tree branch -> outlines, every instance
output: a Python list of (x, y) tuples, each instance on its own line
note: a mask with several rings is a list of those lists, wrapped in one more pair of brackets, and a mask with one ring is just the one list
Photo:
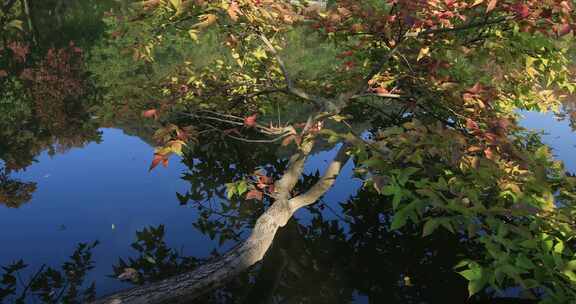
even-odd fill
[(166, 279), (159, 282), (119, 292), (94, 302), (94, 304), (134, 304), (181, 303), (189, 301), (223, 284), (228, 280), (260, 261), (271, 246), (278, 229), (286, 225), (295, 212), (300, 208), (315, 202), (330, 189), (344, 164), (348, 160), (347, 145), (343, 145), (321, 179), (307, 192), (291, 199), (290, 194), (302, 174), (305, 162), (312, 150), (315, 138), (308, 136), (301, 145), (299, 151), (292, 156), (283, 176), (276, 182), (275, 203), (259, 217), (252, 232), (246, 241), (219, 258), (201, 266), (195, 270)]
[(292, 79), (289, 74), (288, 70), (282, 58), (274, 46), (268, 38), (263, 34), (259, 35), (269, 51), (275, 58), (275, 59), (279, 65), (285, 79), (286, 85), (286, 93), (294, 95), (300, 98), (311, 102), (315, 104), (319, 108), (323, 108), (324, 106), (323, 98), (318, 96), (314, 96), (307, 93), (302, 90), (295, 87)]
[(305, 206), (312, 204), (319, 200), (333, 185), (337, 177), (340, 173), (343, 167), (350, 157), (348, 150), (349, 146), (345, 143), (340, 148), (337, 154), (326, 170), (324, 174), (317, 183), (308, 190), (308, 191), (289, 200), (290, 208), (294, 211)]

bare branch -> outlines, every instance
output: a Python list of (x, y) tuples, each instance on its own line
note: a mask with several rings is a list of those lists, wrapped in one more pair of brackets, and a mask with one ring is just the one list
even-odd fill
[(162, 281), (120, 292), (94, 302), (94, 304), (131, 304), (182, 303), (189, 301), (223, 284), (229, 279), (237, 275), (262, 259), (270, 247), (278, 229), (286, 225), (295, 212), (300, 208), (315, 202), (330, 189), (339, 173), (349, 157), (347, 153), (347, 145), (343, 145), (321, 179), (308, 191), (290, 200), (290, 194), (302, 174), (306, 160), (312, 150), (315, 138), (308, 136), (300, 146), (299, 151), (291, 157), (287, 168), (281, 179), (276, 182), (275, 203), (258, 218), (252, 232), (246, 241), (219, 258), (207, 263), (193, 271), (175, 276)]
[(349, 148), (348, 144), (343, 144), (340, 148), (337, 154), (326, 170), (326, 171), (319, 181), (306, 192), (291, 199), (290, 199), (288, 203), (293, 212), (303, 207), (314, 203), (320, 199), (333, 185), (337, 177), (340, 173), (343, 167), (349, 159), (348, 148)]
[[(216, 112), (205, 110), (200, 111), (208, 113), (215, 115), (216, 116), (203, 115), (199, 115), (193, 112), (185, 113), (183, 112), (177, 113), (182, 115), (187, 116), (201, 120), (208, 120), (220, 122), (225, 124), (229, 124), (235, 126), (245, 126), (243, 119), (232, 115), (222, 114)], [(267, 127), (260, 124), (256, 124), (253, 128), (261, 133), (271, 136), (283, 136), (287, 134), (293, 134), (296, 132), (292, 126), (280, 127)], [(220, 130), (217, 127), (212, 127), (216, 130)]]
[(358, 94), (351, 97), (349, 98), (352, 99), (356, 99), (364, 97), (377, 97), (391, 99), (399, 99), (407, 97), (397, 94), (383, 94), (369, 93), (365, 93), (363, 94)]

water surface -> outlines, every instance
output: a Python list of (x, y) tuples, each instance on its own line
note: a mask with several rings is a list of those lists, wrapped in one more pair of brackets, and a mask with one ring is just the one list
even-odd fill
[[(36, 182), (36, 189), (31, 200), (17, 208), (0, 207), (0, 264), (4, 265), (21, 258), (32, 266), (27, 273), (33, 273), (41, 264), (60, 265), (72, 252), (77, 243), (99, 240), (100, 244), (93, 251), (95, 267), (86, 279), (96, 282), (99, 296), (131, 285), (110, 276), (113, 272), (111, 266), (121, 257), (136, 256), (130, 245), (134, 241), (136, 232), (150, 226), (166, 225), (166, 243), (186, 256), (207, 257), (215, 250), (222, 252), (234, 244), (235, 240), (228, 240), (222, 245), (192, 226), (200, 217), (200, 210), (194, 202), (183, 204), (176, 195), (190, 192), (191, 183), (182, 177), (192, 173), (190, 166), (174, 157), (167, 168), (158, 168), (149, 173), (148, 168), (154, 151), (152, 146), (139, 137), (128, 135), (120, 129), (103, 128), (99, 141), (89, 141), (80, 147), (65, 149), (59, 153), (52, 154), (45, 151), (36, 157), (34, 163), (23, 170), (11, 173), (11, 177), (26, 182)], [(352, 177), (352, 163), (350, 162), (331, 191), (325, 195), (319, 207), (301, 211), (296, 216), (304, 239), (315, 240), (318, 252), (311, 252), (313, 259), (342, 254), (343, 263), (360, 263), (375, 259), (398, 259), (410, 265), (410, 253), (415, 243), (406, 244), (405, 253), (377, 252), (380, 245), (386, 250), (386, 242), (395, 242), (393, 238), (384, 241), (376, 232), (382, 230), (367, 219), (365, 226), (348, 224), (354, 204), (342, 205), (349, 200), (367, 204), (366, 214), (370, 214), (370, 208), (381, 208), (369, 203), (373, 198), (360, 191), (361, 182)], [(566, 163), (568, 171), (576, 172), (576, 158), (574, 152), (576, 136), (565, 121), (557, 121), (552, 115), (524, 113), (523, 126), (532, 129), (541, 129), (547, 132), (543, 140), (552, 146), (556, 155)], [(354, 278), (347, 267), (329, 263), (331, 270), (318, 271), (330, 276), (331, 271), (338, 273), (340, 278), (326, 287), (336, 298), (343, 288), (351, 290), (345, 303), (367, 303), (367, 298), (379, 298), (370, 289), (362, 290), (361, 286), (351, 282)], [(307, 164), (306, 171), (309, 175), (323, 169), (335, 153), (335, 149), (317, 152)], [(376, 252), (360, 254), (367, 261), (358, 261), (359, 256), (350, 249), (360, 250), (365, 244)], [(326, 299), (321, 291), (309, 291), (306, 297)], [(402, 278), (392, 271), (386, 282), (396, 282)], [(375, 286), (387, 284), (379, 278), (366, 283)], [(402, 266), (397, 272), (404, 273), (410, 266)], [(382, 260), (374, 262), (389, 268)], [(345, 242), (339, 239), (346, 236), (350, 239)], [(289, 293), (306, 293), (293, 290)], [(363, 280), (368, 273), (361, 273)]]

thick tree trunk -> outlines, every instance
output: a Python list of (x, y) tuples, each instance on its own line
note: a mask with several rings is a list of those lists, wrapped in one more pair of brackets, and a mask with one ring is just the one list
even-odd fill
[(288, 224), (279, 230), (271, 247), (266, 254), (262, 262), (253, 286), (245, 296), (241, 303), (248, 304), (257, 304), (274, 303), (272, 300), (280, 283), (289, 263), (288, 250), (292, 241), (294, 232), (297, 232), (297, 224), (294, 220), (290, 220)]
[(252, 232), (246, 241), (219, 258), (200, 267), (193, 271), (175, 276), (162, 281), (120, 292), (96, 301), (94, 304), (130, 304), (181, 303), (185, 301), (189, 301), (222, 285), (229, 279), (239, 274), (260, 261), (271, 246), (278, 229), (286, 225), (288, 221), (299, 208), (312, 204), (318, 200), (333, 184), (341, 169), (348, 159), (347, 146), (343, 145), (335, 158), (328, 167), (323, 177), (308, 191), (301, 195), (291, 198), (290, 193), (298, 181), (303, 171), (304, 164), (313, 146), (313, 140), (307, 140), (302, 145), (299, 152), (292, 157), (285, 173), (276, 185), (276, 201), (258, 219)]

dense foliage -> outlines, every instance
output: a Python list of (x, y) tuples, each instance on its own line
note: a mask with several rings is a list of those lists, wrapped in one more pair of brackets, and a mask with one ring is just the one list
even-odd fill
[[(334, 1), (326, 8), (280, 1), (152, 1), (141, 2), (131, 11), (113, 12), (108, 19), (110, 40), (92, 56), (112, 59), (120, 51), (132, 56), (116, 59), (124, 62), (110, 79), (104, 71), (99, 72), (113, 87), (137, 80), (132, 75), (149, 78), (138, 85), (153, 84), (155, 93), (145, 96), (126, 96), (107, 100), (112, 106), (139, 105), (145, 117), (156, 118), (167, 127), (159, 130), (159, 145), (152, 167), (167, 160), (168, 154), (181, 152), (185, 140), (206, 138), (205, 134), (217, 134), (247, 142), (297, 147), (321, 137), (332, 143), (350, 143), (358, 176), (363, 178), (367, 187), (392, 198), (394, 217), (390, 226), (401, 231), (409, 223), (420, 225), (425, 238), (443, 228), (482, 248), (482, 254), (463, 258), (455, 269), (468, 280), (470, 296), (488, 287), (497, 290), (518, 286), (549, 303), (567, 302), (576, 297), (574, 204), (576, 183), (538, 138), (518, 126), (518, 110), (559, 111), (563, 95), (574, 93), (574, 79), (570, 72), (570, 55), (575, 28), (574, 1), (465, 0), (425, 1)], [(238, 195), (255, 200), (275, 193), (258, 175), (229, 181), (229, 198)], [(360, 134), (351, 128), (357, 123), (369, 123), (368, 133)], [(292, 111), (299, 106), (308, 107), (307, 113), (294, 117)], [(194, 50), (213, 49), (208, 56), (196, 56)]]
[[(225, 220), (212, 221), (211, 210), (198, 206), (202, 216), (195, 225), (202, 231), (223, 241), (240, 239), (241, 230), (253, 225), (260, 214), (277, 200), (277, 184), (286, 166), (284, 154), (305, 152), (311, 145), (343, 147), (353, 160), (355, 175), (363, 180), (364, 187), (353, 203), (345, 204), (347, 213), (364, 215), (365, 207), (390, 228), (380, 232), (402, 253), (402, 239), (428, 241), (447, 237), (450, 244), (464, 247), (442, 264), (442, 273), (449, 267), (468, 281), (468, 296), (480, 297), (516, 288), (544, 303), (568, 303), (576, 299), (576, 179), (566, 171), (537, 136), (518, 126), (521, 110), (561, 112), (562, 101), (576, 90), (572, 64), (576, 26), (573, 0), (402, 0), (330, 1), (327, 8), (303, 1), (245, 0), (215, 1), (194, 0), (147, 0), (118, 6), (106, 14), (103, 25), (88, 16), (85, 21), (105, 36), (99, 42), (84, 41), (80, 46), (93, 46), (88, 54), (76, 44), (67, 42), (30, 50), (49, 36), (34, 28), (32, 15), (19, 2), (1, 11), (0, 26), (4, 31), (0, 51), (0, 124), (21, 125), (19, 128), (0, 128), (1, 143), (10, 142), (0, 152), (10, 170), (27, 166), (36, 154), (54, 142), (30, 148), (26, 138), (51, 138), (64, 133), (63, 138), (82, 138), (67, 146), (82, 144), (86, 133), (98, 137), (92, 125), (86, 123), (89, 109), (105, 123), (121, 118), (145, 119), (157, 126), (153, 139), (158, 144), (150, 169), (167, 164), (170, 154), (184, 155), (192, 171), (211, 171), (209, 180), (190, 173), (191, 191), (178, 196), (182, 204), (207, 200), (214, 196), (228, 199), (218, 212)], [(144, 231), (133, 246), (143, 257), (120, 262), (115, 273), (139, 283), (166, 277), (145, 261), (158, 260), (173, 272), (195, 267), (197, 260), (184, 260), (162, 243), (163, 227)], [(90, 88), (87, 76), (103, 91), (97, 103), (82, 102)], [(321, 176), (304, 177), (292, 193), (305, 193)], [(420, 280), (407, 273), (427, 275), (416, 269), (396, 271), (406, 285)], [(23, 192), (13, 187), (26, 184), (9, 180), (2, 172), (3, 193)], [(338, 243), (354, 256), (354, 245), (364, 244), (361, 236)], [(320, 232), (339, 230), (319, 220)], [(239, 150), (222, 139), (250, 144)], [(31, 155), (11, 160), (20, 148)], [(63, 29), (67, 19), (55, 9)], [(51, 8), (34, 7), (37, 15)], [(8, 268), (7, 277), (22, 267)], [(235, 163), (235, 157), (244, 157), (245, 163)], [(319, 238), (311, 229), (307, 238)], [(269, 152), (279, 148), (279, 157)], [(66, 121), (71, 116), (84, 119)], [(245, 205), (246, 200), (261, 204)]]
[[(48, 149), (50, 154), (66, 151), (73, 147), (83, 146), (86, 142), (99, 139), (99, 134), (95, 124), (89, 120), (88, 110), (95, 97), (84, 68), (84, 52), (82, 47), (72, 40), (74, 35), (60, 35), (59, 39), (44, 39), (49, 33), (46, 26), (35, 25), (30, 17), (34, 14), (36, 21), (42, 15), (52, 14), (50, 9), (34, 7), (27, 12), (24, 8), (23, 1), (7, 1), (0, 11), (0, 25), (3, 29), (0, 33), (0, 107), (0, 154), (7, 171), (24, 169), (31, 164), (39, 153)], [(80, 21), (81, 17), (61, 21), (60, 25), (50, 29), (59, 33), (63, 27), (74, 27), (83, 28), (94, 26), (90, 21)], [(70, 9), (58, 8), (64, 12), (70, 13)], [(98, 13), (93, 13), (91, 19), (98, 18)], [(79, 39), (80, 45), (86, 45), (85, 41)], [(41, 31), (36, 33), (35, 27), (40, 27)], [(35, 43), (43, 43), (42, 47)]]
[(9, 300), (14, 303), (26, 303), (32, 299), (41, 301), (44, 303), (84, 303), (91, 301), (95, 298), (95, 286), (93, 282), (85, 287), (85, 279), (87, 272), (93, 268), (92, 251), (99, 244), (96, 242), (90, 244), (82, 243), (78, 244), (75, 250), (68, 260), (61, 265), (60, 270), (42, 265), (25, 283), (19, 274), (25, 269), (29, 267), (21, 260), (15, 262), (8, 266), (2, 267), (0, 285), (0, 300), (4, 303)]

